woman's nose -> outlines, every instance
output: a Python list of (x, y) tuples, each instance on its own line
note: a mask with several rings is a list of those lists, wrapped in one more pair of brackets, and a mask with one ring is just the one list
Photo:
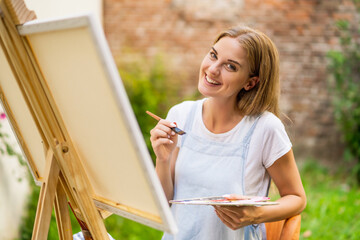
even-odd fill
[(218, 75), (220, 72), (220, 67), (218, 63), (212, 63), (209, 67), (209, 72), (214, 75)]

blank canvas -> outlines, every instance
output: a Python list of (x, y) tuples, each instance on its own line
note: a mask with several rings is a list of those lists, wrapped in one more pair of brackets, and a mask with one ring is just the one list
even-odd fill
[[(32, 21), (18, 27), (19, 33), (27, 37), (38, 64), (68, 132), (84, 167), (95, 193), (94, 199), (96, 206), (166, 232), (175, 233), (177, 229), (161, 186), (155, 172), (154, 167), (130, 104), (117, 69), (108, 46), (101, 26), (97, 21), (95, 17), (91, 14), (52, 20)], [(22, 97), (8, 66), (0, 59), (0, 79), (9, 79), (9, 83), (0, 82), (4, 92), (8, 95), (8, 102), (25, 140), (31, 152), (32, 160), (39, 176), (36, 180), (41, 180), (44, 174), (45, 162), (41, 139), (24, 100), (16, 100)], [(1, 51), (0, 58), (5, 58)]]

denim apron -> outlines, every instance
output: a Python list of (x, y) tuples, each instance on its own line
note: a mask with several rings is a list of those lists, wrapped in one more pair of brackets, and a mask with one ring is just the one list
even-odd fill
[[(258, 121), (259, 116), (254, 122), (243, 139), (237, 143), (231, 144), (211, 141), (205, 138), (193, 134), (191, 130), (197, 107), (203, 101), (196, 101), (193, 106), (184, 127), (186, 134), (182, 136), (182, 142), (175, 168), (174, 199), (196, 198), (201, 197), (216, 196), (233, 193), (246, 195), (244, 178), (245, 176), (245, 166), (251, 137)], [(179, 230), (178, 234), (174, 236), (165, 233), (162, 240), (189, 240), (193, 239), (206, 240), (243, 240), (262, 239), (262, 234), (259, 225), (251, 225), (234, 231), (227, 227), (217, 216), (213, 207), (205, 205), (191, 205), (173, 204), (171, 209), (177, 223)]]

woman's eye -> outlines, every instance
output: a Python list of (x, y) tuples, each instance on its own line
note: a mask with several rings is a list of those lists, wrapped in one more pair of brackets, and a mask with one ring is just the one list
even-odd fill
[(214, 52), (210, 52), (209, 54), (211, 59), (217, 59), (217, 57), (215, 53)]
[(237, 70), (235, 65), (228, 63), (225, 65), (228, 70), (232, 71), (236, 71)]

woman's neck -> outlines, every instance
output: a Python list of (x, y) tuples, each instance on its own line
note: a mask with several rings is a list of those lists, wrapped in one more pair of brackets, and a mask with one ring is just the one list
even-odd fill
[(242, 119), (243, 117), (238, 110), (236, 105), (236, 101), (230, 102), (231, 101), (220, 100), (212, 98), (208, 98), (203, 105), (203, 112), (202, 117), (205, 125), (208, 130), (214, 133), (224, 133), (229, 131), (235, 127)]

